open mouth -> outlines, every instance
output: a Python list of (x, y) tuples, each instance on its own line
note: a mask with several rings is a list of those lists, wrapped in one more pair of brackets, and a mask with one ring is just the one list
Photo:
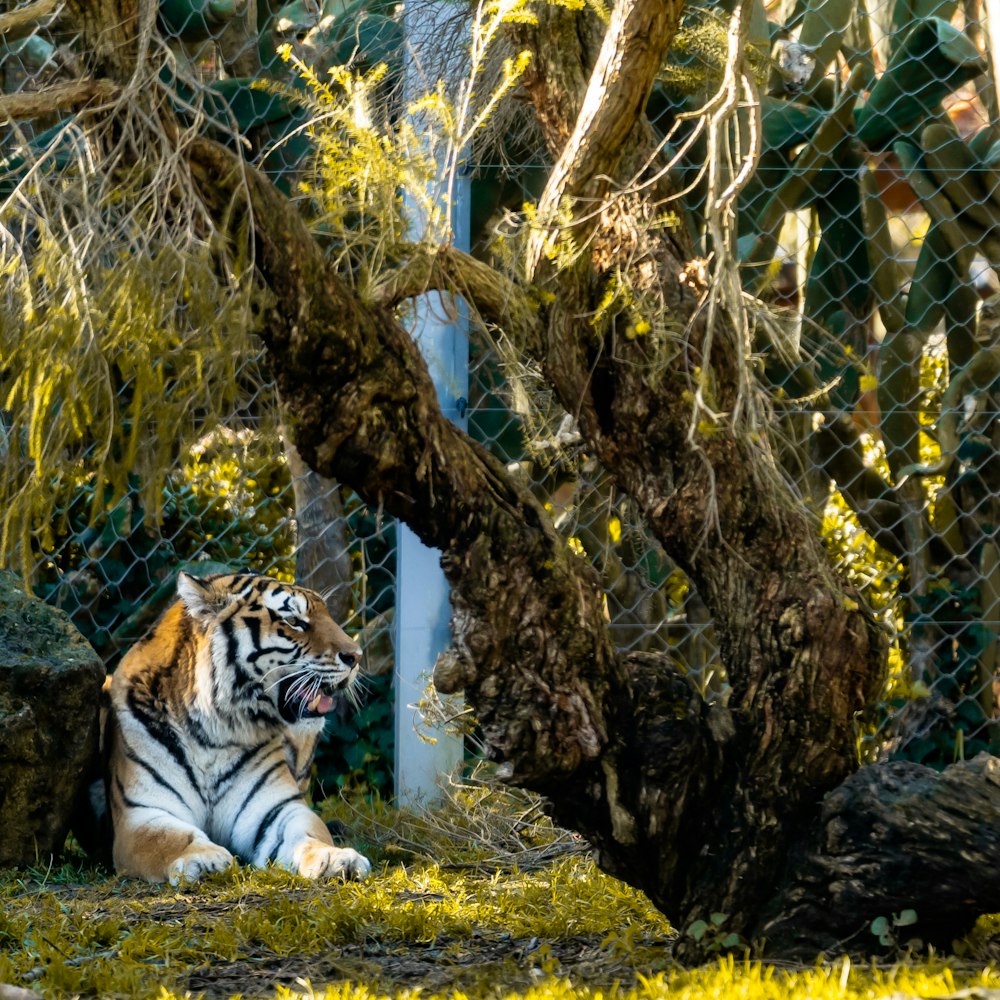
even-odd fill
[(343, 687), (343, 682), (337, 683), (303, 683), (301, 678), (291, 677), (279, 683), (279, 711), (287, 721), (293, 722), (309, 718), (316, 718), (327, 714), (333, 710), (338, 701), (338, 689)]

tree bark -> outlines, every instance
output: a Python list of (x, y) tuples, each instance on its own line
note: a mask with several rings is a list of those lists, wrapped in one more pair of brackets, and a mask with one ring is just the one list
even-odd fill
[(905, 761), (862, 768), (828, 796), (822, 804), (814, 837), (795, 852), (794, 878), (774, 902), (781, 902), (760, 924), (761, 937), (780, 942), (782, 952), (811, 960), (820, 949), (832, 955), (846, 951), (871, 952), (879, 949), (869, 924), (878, 916), (889, 918), (905, 909), (916, 910), (916, 923), (898, 931), (898, 944), (913, 937), (944, 951), (970, 930), (978, 914), (995, 911), (1000, 893), (1000, 874), (995, 863), (998, 840), (996, 819), (1000, 805), (1000, 760), (984, 752), (971, 761), (956, 763), (942, 773)]
[(75, 109), (100, 100), (116, 98), (119, 94), (121, 88), (107, 80), (82, 80), (51, 87), (40, 93), (28, 93), (11, 96), (0, 96), (0, 121), (8, 122), (28, 118), (36, 117), (70, 109)]
[[(792, 840), (804, 830), (821, 797), (855, 769), (854, 716), (877, 692), (881, 678), (881, 642), (860, 601), (835, 578), (820, 549), (817, 531), (763, 449), (732, 418), (713, 421), (703, 429), (689, 402), (711, 369), (716, 411), (733, 414), (742, 404), (744, 348), (731, 329), (706, 330), (697, 301), (681, 278), (686, 264), (673, 240), (656, 235), (648, 199), (620, 198), (595, 224), (584, 186), (579, 211), (592, 219), (590, 274), (540, 265), (541, 276), (555, 294), (542, 362), (566, 409), (575, 414), (597, 457), (641, 508), (669, 555), (683, 567), (708, 605), (732, 690), (733, 738), (721, 749), (723, 764), (697, 799), (682, 806), (704, 817), (701, 835), (711, 861), (687, 863), (688, 884), (659, 886), (653, 898), (670, 897), (685, 919), (713, 909), (727, 913), (737, 929), (754, 923), (751, 914), (779, 879)], [(639, 117), (624, 122), (619, 90), (651, 84), (649, 54), (637, 51), (615, 76), (604, 74), (600, 59), (579, 101), (577, 124), (553, 120), (553, 108), (573, 108), (573, 102), (547, 102), (547, 88), (536, 84), (531, 96), (547, 108), (538, 114), (553, 148), (582, 127), (598, 129), (606, 116), (615, 117), (619, 164), (641, 164), (647, 141)], [(627, 270), (633, 284), (688, 332), (660, 370), (651, 346), (612, 323), (602, 337), (580, 336), (581, 320), (594, 314), (598, 299), (615, 269)], [(536, 52), (545, 52), (546, 80), (570, 80), (577, 55), (545, 38), (545, 21), (534, 29)], [(643, 816), (644, 789), (639, 788), (629, 810), (640, 826), (656, 828), (660, 817)], [(574, 185), (553, 175), (554, 203), (578, 195)], [(616, 186), (623, 191), (647, 178), (618, 173)], [(625, 24), (643, 3), (620, 5)], [(658, 37), (667, 45), (673, 32), (666, 26)]]
[(351, 584), (352, 576), (347, 526), (338, 484), (317, 474), (302, 459), (294, 445), (286, 442), (285, 453), (294, 491), (296, 530), (296, 582), (323, 594), (330, 614), (339, 624), (343, 624), (350, 614), (352, 602)]
[(85, 64), (94, 76), (106, 76), (124, 85), (129, 80), (139, 64), (141, 47), (148, 43), (148, 37), (143, 38), (143, 31), (151, 30), (156, 9), (147, 1), (144, 5), (137, 0), (66, 0), (66, 14), (81, 31)]
[[(275, 298), (264, 317), (264, 339), (270, 351), (278, 389), (290, 418), (287, 425), (304, 460), (319, 473), (351, 485), (365, 500), (403, 518), (426, 543), (443, 549), (445, 569), (455, 589), (455, 614), (476, 625), (461, 632), (472, 646), (455, 659), (454, 687), (485, 688), (478, 719), (499, 756), (510, 762), (517, 779), (538, 788), (556, 787), (587, 761), (596, 761), (609, 736), (604, 710), (618, 665), (603, 627), (598, 579), (564, 545), (538, 501), (508, 475), (503, 465), (442, 416), (427, 369), (414, 342), (387, 309), (364, 306), (330, 269), (303, 223), (285, 199), (255, 170), (238, 173), (231, 153), (203, 140), (192, 145), (192, 170), (212, 208), (222, 215), (229, 210), (231, 197), (249, 197), (256, 229), (255, 244), (258, 265)], [(540, 705), (546, 722), (537, 725)]]

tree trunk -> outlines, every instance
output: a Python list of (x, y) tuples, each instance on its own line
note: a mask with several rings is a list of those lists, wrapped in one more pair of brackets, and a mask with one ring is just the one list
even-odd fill
[[(829, 794), (853, 769), (853, 716), (873, 693), (882, 663), (877, 630), (854, 598), (836, 584), (809, 523), (790, 495), (776, 495), (762, 512), (737, 444), (715, 445), (728, 469), (718, 500), (725, 545), (698, 547), (706, 492), (691, 470), (705, 470), (704, 460), (673, 463), (678, 488), (654, 521), (672, 554), (682, 555), (711, 604), (734, 690), (729, 701), (707, 699), (667, 658), (646, 653), (616, 658), (607, 637), (594, 573), (555, 536), (547, 516), (498, 462), (441, 417), (416, 348), (391, 315), (360, 304), (328, 268), (298, 218), (262, 177), (248, 177), (257, 228), (258, 265), (281, 306), (265, 316), (267, 339), (283, 397), (298, 418), (293, 430), (305, 460), (325, 474), (336, 473), (369, 501), (406, 518), (427, 543), (439, 546), (453, 591), (456, 650), (438, 664), (435, 680), (444, 691), (464, 688), (507, 779), (548, 794), (556, 817), (592, 839), (602, 866), (643, 890), (682, 929), (716, 911), (726, 914), (726, 930), (749, 942), (764, 938), (772, 954), (814, 954), (825, 947), (877, 947), (863, 932), (871, 919), (909, 906), (934, 918), (912, 932), (941, 945), (968, 927), (992, 897), (994, 877), (970, 874), (961, 851), (941, 851), (941, 825), (972, 796), (981, 817), (1000, 804), (992, 768), (979, 761), (942, 780), (923, 767), (869, 767)], [(906, 883), (880, 877), (895, 842), (889, 823), (910, 831), (909, 851), (938, 858), (933, 879), (916, 869)], [(209, 197), (227, 201), (226, 150), (201, 142), (193, 151), (194, 170)], [(976, 855), (1000, 848), (996, 829), (970, 819)], [(957, 884), (975, 883), (977, 892), (932, 904), (945, 873)], [(865, 824), (877, 790), (897, 788), (896, 801), (882, 805), (881, 826)], [(848, 895), (842, 886), (853, 877), (855, 890), (835, 916), (826, 911)], [(836, 836), (849, 823), (852, 840)]]
[(286, 441), (285, 452), (295, 497), (296, 543), (296, 581), (321, 593), (334, 620), (341, 624), (345, 623), (350, 615), (353, 602), (351, 589), (352, 573), (346, 521), (338, 483), (317, 474), (303, 461), (294, 445)]

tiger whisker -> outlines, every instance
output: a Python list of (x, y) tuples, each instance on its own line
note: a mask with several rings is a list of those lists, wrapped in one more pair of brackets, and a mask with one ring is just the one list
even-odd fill
[(285, 678), (280, 677), (263, 688), (266, 693), (270, 692), (276, 688)]
[[(266, 670), (261, 676), (261, 681), (265, 680), (271, 675), (286, 668), (287, 664), (283, 663), (279, 663)], [(308, 669), (307, 667), (302, 669)]]
[[(286, 661), (276, 663), (270, 667), (261, 674), (261, 680), (265, 679), (274, 673), (286, 670), (293, 665), (295, 661), (290, 662)], [(292, 673), (307, 673), (314, 672), (314, 668), (308, 663), (298, 667)]]
[[(340, 678), (335, 674), (329, 674), (325, 671), (319, 671), (312, 667), (303, 667), (291, 674), (278, 677), (263, 689), (267, 694), (281, 684), (290, 681), (285, 699), (309, 702), (322, 693), (326, 685), (334, 686)], [(356, 688), (363, 688), (361, 681), (342, 689), (351, 704), (356, 708), (361, 707)], [(281, 668), (274, 667), (262, 675), (262, 680)]]
[(350, 684), (343, 689), (343, 693), (353, 708), (357, 710), (361, 707), (361, 702), (359, 696), (359, 685), (355, 684)]
[[(307, 678), (312, 671), (308, 668), (302, 668), (288, 676), (296, 680), (296, 683), (300, 683), (303, 679)], [(268, 692), (271, 691), (286, 679), (286, 677), (279, 677), (264, 689)]]
[(289, 695), (299, 696), (319, 686), (314, 674), (310, 673), (302, 677), (294, 684), (289, 688)]
[(295, 686), (290, 692), (290, 696), (293, 695), (303, 701), (309, 702), (322, 693), (323, 687), (323, 681), (321, 677), (313, 676), (308, 684), (303, 682)]

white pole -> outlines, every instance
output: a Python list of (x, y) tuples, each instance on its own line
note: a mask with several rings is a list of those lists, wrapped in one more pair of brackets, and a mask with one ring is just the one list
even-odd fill
[(988, 52), (992, 74), (992, 82), (994, 91), (997, 95), (997, 102), (1000, 103), (1000, 0), (984, 0), (982, 8), (985, 14), (986, 26), (986, 33), (988, 41)]
[[(449, 589), (440, 566), (440, 552), (423, 545), (408, 527), (398, 525), (395, 627), (395, 794), (399, 805), (410, 808), (430, 805), (440, 798), (441, 780), (457, 771), (463, 756), (463, 740), (421, 720), (416, 705), (427, 688), (436, 658), (450, 643)], [(465, 430), (467, 426), (465, 411), (468, 394), (468, 315), (461, 301), (446, 300), (435, 291), (416, 299), (413, 333), (431, 372), (443, 414)], [(455, 4), (420, 2), (414, 11), (404, 10), (404, 29), (410, 53), (425, 40), (441, 40), (436, 25), (454, 30)], [(458, 248), (468, 250), (470, 241), (470, 179), (461, 175), (454, 180), (452, 213), (453, 241)], [(419, 72), (419, 50), (415, 56), (408, 54), (403, 94), (408, 102), (425, 92), (426, 84)], [(414, 237), (421, 237), (424, 221), (414, 212)]]

